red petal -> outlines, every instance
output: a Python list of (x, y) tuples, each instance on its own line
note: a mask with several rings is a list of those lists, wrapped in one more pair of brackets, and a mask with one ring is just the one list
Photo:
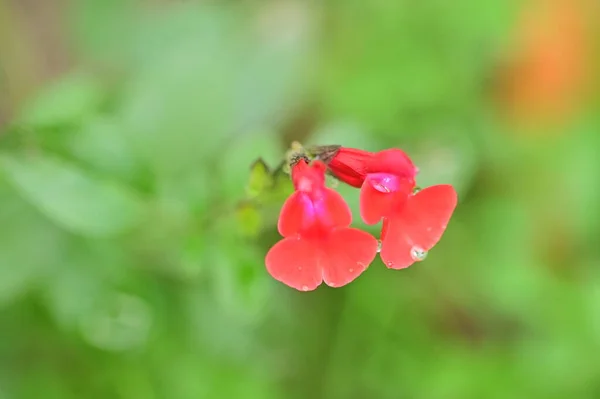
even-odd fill
[(384, 218), (382, 222), (382, 227), (381, 231), (380, 238), (381, 241), (385, 240), (389, 224), (389, 220), (388, 218)]
[(284, 237), (292, 236), (297, 234), (304, 228), (314, 220), (314, 216), (306, 211), (313, 209), (309, 199), (305, 193), (298, 191), (296, 191), (286, 200), (282, 207), (278, 222), (278, 232)]
[(350, 209), (341, 195), (337, 192), (329, 188), (322, 188), (322, 193), (320, 198), (313, 200), (308, 193), (297, 191), (292, 194), (286, 201), (281, 210), (278, 222), (278, 231), (284, 237), (288, 237), (302, 233), (308, 233), (309, 231), (318, 227), (327, 231), (334, 227), (346, 227), (350, 225), (352, 221), (352, 217)]
[(378, 244), (377, 240), (371, 235), (363, 231), (352, 228), (339, 228), (332, 231), (324, 243), (324, 250), (320, 259), (323, 270), (323, 278), (326, 284), (332, 287), (338, 287), (343, 286), (351, 282), (355, 279), (366, 269), (376, 256)]
[(318, 215), (318, 217), (323, 217), (330, 223), (330, 227), (346, 227), (350, 225), (352, 221), (352, 216), (350, 208), (342, 196), (336, 191), (329, 188), (324, 188), (324, 204), (323, 215)]
[(376, 224), (384, 217), (390, 214), (394, 200), (395, 193), (383, 193), (373, 187), (367, 179), (363, 185), (362, 185), (360, 193), (360, 212), (362, 220), (367, 224)]
[(320, 161), (314, 161), (309, 166), (303, 158), (292, 167), (291, 173), (293, 184), (296, 190), (310, 193), (325, 187), (325, 179), (326, 165)]
[(360, 196), (360, 210), (363, 221), (367, 224), (375, 224), (385, 217), (389, 217), (393, 212), (403, 208), (413, 188), (414, 184), (411, 179), (402, 179), (392, 175), (388, 175), (381, 173), (368, 175), (361, 189)]
[(297, 236), (283, 239), (275, 244), (267, 254), (265, 259), (266, 267), (272, 277), (295, 289), (303, 291), (308, 291), (316, 289), (322, 283), (322, 269), (319, 262), (318, 249), (319, 242)]
[(413, 256), (412, 251), (428, 251), (439, 242), (453, 213), (457, 203), (457, 195), (453, 187), (449, 185), (437, 185), (425, 189), (410, 197), (403, 211), (389, 218), (386, 228), (385, 236), (382, 240), (381, 258), (388, 268), (399, 269), (407, 267), (419, 259)]
[(368, 173), (390, 173), (403, 178), (409, 178), (414, 179), (417, 172), (417, 169), (410, 158), (401, 150), (393, 148), (381, 151), (375, 154), (373, 158), (369, 163), (368, 168)]

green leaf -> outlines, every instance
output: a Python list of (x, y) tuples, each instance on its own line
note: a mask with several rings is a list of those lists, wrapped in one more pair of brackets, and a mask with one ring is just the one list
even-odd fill
[(139, 160), (136, 157), (122, 133), (121, 121), (116, 118), (106, 117), (94, 117), (89, 120), (79, 129), (68, 137), (66, 144), (66, 148), (69, 152), (69, 154), (85, 165), (89, 165), (103, 174), (113, 175), (121, 180), (131, 179), (134, 174), (137, 170)]
[(28, 204), (21, 199), (12, 187), (0, 175), (0, 227), (0, 279), (0, 307), (6, 303), (24, 295), (41, 282), (46, 280), (53, 269), (64, 262), (66, 235), (45, 219)]
[(254, 204), (250, 203), (242, 203), (236, 211), (236, 215), (238, 220), (241, 232), (245, 235), (253, 237), (257, 236), (263, 223), (262, 219), (261, 214), (258, 209)]
[[(289, 175), (285, 170), (285, 161), (280, 164), (276, 169), (271, 170), (263, 160), (259, 158), (252, 166), (250, 174), (250, 180), (248, 184), (247, 189), (249, 199), (253, 200), (254, 204), (245, 203), (237, 210), (241, 212), (240, 217), (244, 218), (248, 215), (243, 210), (249, 207), (256, 210), (267, 207), (274, 204), (280, 205), (293, 191), (293, 186)], [(257, 223), (251, 223), (252, 226)]]
[(95, 112), (103, 99), (104, 93), (102, 87), (90, 76), (82, 74), (74, 74), (69, 76), (40, 92), (34, 100), (27, 105), (22, 114), (19, 122), (27, 126), (35, 128), (45, 128), (77, 123), (84, 117)]
[(16, 155), (0, 154), (0, 165), (9, 180), (27, 201), (33, 205), (42, 213), (57, 224), (72, 232), (93, 236), (107, 236), (119, 233), (135, 225), (142, 215), (142, 204), (137, 197), (121, 186), (98, 180), (72, 165), (53, 158), (43, 156), (27, 157)]
[(270, 170), (268, 166), (262, 158), (260, 158), (252, 164), (250, 175), (250, 179), (247, 188), (248, 195), (251, 197), (254, 197), (259, 195), (271, 186), (273, 185), (273, 178), (271, 174)]
[(92, 310), (83, 316), (80, 321), (80, 331), (84, 339), (91, 345), (104, 350), (117, 352), (127, 350), (145, 345), (151, 327), (153, 323), (152, 310), (147, 302), (141, 297), (121, 292), (111, 292), (92, 306)]
[(269, 191), (267, 191), (264, 200), (266, 202), (283, 202), (294, 190), (292, 182), (289, 173), (285, 169), (285, 161), (280, 166), (272, 172), (272, 178), (273, 182), (271, 186)]

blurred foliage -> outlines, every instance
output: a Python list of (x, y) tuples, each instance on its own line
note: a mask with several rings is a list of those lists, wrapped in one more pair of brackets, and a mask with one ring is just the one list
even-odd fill
[[(596, 398), (600, 396), (600, 288), (600, 123), (598, 87), (598, 9), (592, 1), (572, 0), (573, 12), (591, 24), (585, 35), (567, 36), (577, 50), (562, 56), (585, 58), (588, 76), (573, 75), (551, 56), (529, 66), (526, 73), (511, 67), (516, 48), (543, 54), (553, 53), (553, 41), (526, 42), (518, 24), (526, 2), (513, 0), (399, 1), (185, 1), (81, 0), (76, 2), (0, 1), (0, 398), (411, 398)], [(397, 146), (406, 150), (420, 167), (419, 186), (451, 182), (459, 192), (460, 204), (443, 240), (423, 263), (401, 272), (387, 270), (378, 260), (350, 286), (300, 294), (271, 279), (264, 267), (264, 254), (277, 239), (277, 211), (292, 188), (281, 162), (292, 139), (308, 144), (338, 144), (374, 150)], [(548, 73), (559, 77), (545, 80), (544, 99), (561, 105), (532, 124), (503, 117), (501, 110), (518, 105), (521, 117), (535, 110), (527, 77)], [(354, 224), (378, 235), (378, 226), (365, 226), (358, 218), (358, 190), (338, 185), (356, 215)], [(563, 0), (536, 0), (527, 6), (533, 22), (538, 9)], [(496, 93), (517, 85), (515, 104)]]

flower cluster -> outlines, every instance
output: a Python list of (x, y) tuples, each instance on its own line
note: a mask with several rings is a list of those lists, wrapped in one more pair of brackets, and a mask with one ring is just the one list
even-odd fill
[[(267, 270), (276, 279), (291, 287), (304, 291), (314, 290), (323, 282), (332, 287), (344, 286), (357, 278), (375, 258), (379, 251), (384, 264), (391, 269), (402, 269), (424, 259), (428, 251), (438, 243), (456, 206), (458, 196), (451, 185), (437, 185), (418, 190), (416, 184), (417, 169), (409, 157), (400, 149), (389, 149), (374, 153), (357, 149), (334, 146), (313, 147), (310, 151), (296, 150), (290, 158), (291, 175), (295, 191), (286, 201), (281, 210), (277, 229), (284, 238), (272, 247), (265, 259)], [(372, 225), (382, 221), (381, 244), (370, 234), (351, 227), (352, 217), (350, 209), (340, 194), (325, 185), (326, 171), (346, 184), (360, 189), (360, 216), (365, 223)]]

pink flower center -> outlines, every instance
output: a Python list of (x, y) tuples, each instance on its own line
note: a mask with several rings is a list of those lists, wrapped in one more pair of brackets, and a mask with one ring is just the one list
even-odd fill
[(317, 195), (306, 193), (302, 193), (301, 197), (302, 201), (302, 230), (306, 233), (320, 231), (320, 232), (327, 231), (332, 227), (333, 223), (331, 219), (331, 216), (326, 208), (324, 198)]
[(309, 178), (305, 177), (301, 177), (298, 182), (297, 185), (297, 190), (310, 193), (313, 189), (313, 181)]

